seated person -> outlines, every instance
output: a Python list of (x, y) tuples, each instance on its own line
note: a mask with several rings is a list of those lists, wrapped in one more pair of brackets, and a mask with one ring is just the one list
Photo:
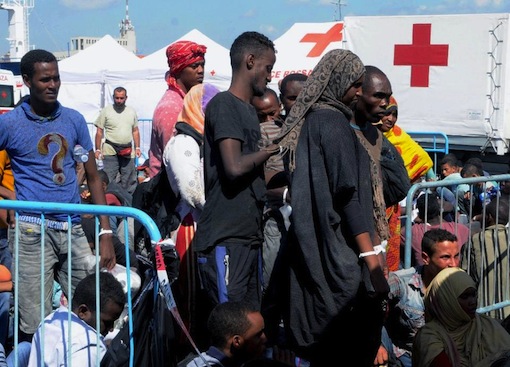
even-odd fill
[(262, 357), (266, 349), (266, 343), (267, 339), (264, 330), (264, 319), (257, 309), (241, 302), (229, 302), (217, 304), (210, 314), (207, 323), (207, 327), (211, 341), (211, 345), (207, 351), (198, 356), (192, 355), (186, 357), (183, 361), (179, 362), (178, 367), (221, 366), (240, 367), (246, 362), (253, 359)]
[[(493, 199), (486, 207), (486, 211), (485, 230), (473, 235), (471, 246), (465, 246), (462, 250), (461, 263), (461, 267), (469, 273), (477, 285), (478, 289), (478, 298), (480, 303), (480, 307), (485, 307), (508, 299), (508, 290), (510, 286), (508, 279), (509, 270), (508, 253), (509, 249), (508, 242), (508, 230), (506, 226), (509, 220), (509, 202), (508, 197), (502, 196), (499, 200)], [(501, 320), (510, 315), (510, 306), (506, 306), (489, 312), (488, 315)]]
[(463, 179), (460, 173), (461, 169), (461, 165), (460, 162), (454, 154), (450, 153), (444, 156), (440, 162), (441, 175), (442, 179), (439, 181), (444, 183), (445, 186), (439, 187), (436, 190), (440, 196), (444, 197), (445, 199), (457, 208), (457, 200), (455, 196), (457, 189), (458, 184), (451, 184), (449, 181), (460, 179)]
[[(119, 317), (123, 311), (126, 299), (122, 286), (111, 273), (99, 272), (100, 310), (96, 310), (96, 274), (91, 274), (84, 278), (77, 286), (72, 301), (71, 325), (68, 320), (70, 310), (63, 306), (45, 318), (44, 323), (44, 339), (42, 339), (42, 329), (40, 325), (34, 336), (30, 356), (29, 367), (37, 367), (43, 364), (47, 367), (57, 367), (67, 365), (68, 352), (72, 353), (70, 357), (73, 366), (95, 366), (97, 357), (101, 360), (106, 352), (106, 347), (102, 339), (97, 337), (97, 327), (103, 337), (113, 329), (114, 323)], [(100, 325), (96, 325), (96, 313), (99, 312)], [(70, 327), (72, 343), (67, 339)]]
[(476, 284), (466, 272), (459, 268), (448, 268), (443, 270), (434, 278), (429, 286), (424, 300), (427, 317), (427, 323), (417, 332), (413, 346), (413, 367), (433, 367), (437, 366), (446, 367), (468, 366), (487, 367), (492, 366), (494, 362), (510, 351), (510, 335), (503, 327), (500, 322), (487, 316), (477, 314), (477, 295)]
[[(31, 347), (31, 343), (24, 341), (18, 344), (15, 349), (7, 356), (6, 355), (5, 349), (3, 344), (0, 344), (0, 367), (24, 367), (28, 366), (28, 362), (30, 355)], [(18, 363), (19, 364), (15, 365), (15, 356), (16, 352), (18, 355)]]
[(458, 179), (462, 178), (460, 174), (461, 168), (462, 168), (459, 160), (453, 153), (449, 153), (442, 158), (440, 162), (440, 168), (441, 172), (442, 180), (448, 179), (449, 180), (454, 179)]
[[(471, 217), (475, 221), (481, 221), (481, 214), (483, 210), (483, 206), (489, 202), (493, 198), (499, 194), (499, 188), (496, 182), (491, 181), (490, 181), (476, 183), (471, 185), (465, 184), (460, 185), (457, 187), (459, 200), (458, 203), (459, 209), (462, 214), (466, 214)], [(467, 178), (484, 177), (484, 172), (479, 166), (470, 163), (466, 163), (461, 171), (462, 178)]]
[[(470, 230), (467, 226), (460, 223), (444, 221), (441, 217), (441, 207), (446, 205), (445, 201), (441, 202), (436, 193), (431, 194), (424, 194), (418, 197), (417, 201), (418, 215), (419, 222), (412, 225), (411, 234), (412, 257), (411, 261), (413, 265), (423, 265), (422, 252), (421, 246), (424, 233), (432, 229), (439, 228), (444, 229), (456, 235), (458, 239), (459, 251), (464, 244), (468, 242), (470, 234)], [(403, 228), (401, 235), (401, 246), (405, 246), (406, 241), (405, 228)]]
[(390, 287), (388, 316), (385, 325), (388, 338), (383, 340), (384, 349), (395, 356), (403, 367), (411, 367), (412, 349), (413, 340), (417, 330), (425, 324), (424, 307), (423, 299), (426, 290), (434, 277), (443, 269), (449, 267), (457, 267), (459, 263), (459, 253), (457, 239), (455, 235), (443, 229), (432, 229), (423, 234), (421, 254), (423, 261), (423, 265), (388, 273), (388, 283)]

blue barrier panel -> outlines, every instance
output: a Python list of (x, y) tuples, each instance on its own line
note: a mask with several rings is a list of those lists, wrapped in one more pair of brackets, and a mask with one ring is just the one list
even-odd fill
[[(145, 228), (152, 243), (156, 243), (161, 240), (160, 232), (153, 220), (145, 213), (137, 209), (129, 207), (83, 204), (71, 204), (43, 202), (0, 200), (0, 209), (15, 210), (16, 216), (15, 245), (19, 240), (19, 232), (18, 227), (19, 211), (24, 211), (32, 213), (40, 213), (40, 217), (35, 217), (41, 220), (41, 245), (44, 243), (46, 217), (45, 213), (57, 213), (68, 214), (67, 224), (69, 229), (67, 233), (68, 247), (68, 257), (71, 253), (71, 214), (91, 214), (96, 216), (96, 228), (98, 227), (98, 220), (97, 216), (102, 215), (124, 217), (126, 222), (128, 217), (133, 218), (141, 223)], [(127, 271), (127, 299), (128, 321), (130, 340), (130, 367), (133, 367), (134, 354), (131, 283), (130, 271)], [(14, 345), (17, 346), (19, 341), (18, 333), (19, 325), (19, 311), (18, 307), (19, 289), (15, 285), (14, 290)], [(124, 229), (126, 241), (125, 247), (126, 253), (126, 269), (130, 269), (129, 240), (127, 224)], [(13, 277), (15, 284), (18, 284), (19, 272), (18, 259), (19, 261), (18, 246), (15, 246), (15, 273)], [(96, 272), (99, 272), (99, 237), (96, 229), (95, 244), (96, 248)], [(43, 293), (41, 290), (41, 320), (45, 318)], [(44, 272), (44, 246), (41, 246), (41, 266)], [(96, 292), (96, 309), (100, 311), (99, 302), (99, 292)], [(44, 345), (44, 323), (42, 323), (41, 344)], [(100, 325), (100, 312), (96, 312), (96, 325)], [(15, 349), (15, 366), (19, 366), (18, 356)], [(68, 274), (71, 274), (71, 261), (68, 261)], [(96, 291), (99, 286), (99, 277), (96, 277)], [(99, 327), (96, 327), (97, 338), (100, 338)], [(68, 324), (71, 320), (71, 313), (68, 313)], [(68, 337), (71, 340), (71, 332), (69, 328)], [(72, 302), (72, 295), (69, 295), (69, 302)], [(96, 366), (100, 363), (98, 354)], [(70, 353), (68, 353), (68, 362), (70, 362)], [(41, 283), (44, 284), (44, 280), (41, 276)], [(70, 288), (70, 275), (68, 279)]]

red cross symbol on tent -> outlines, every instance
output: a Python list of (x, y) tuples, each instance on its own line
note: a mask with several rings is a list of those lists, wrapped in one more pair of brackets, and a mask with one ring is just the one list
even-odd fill
[(407, 65), (411, 65), (411, 87), (429, 87), (429, 76), (430, 66), (448, 66), (448, 52), (449, 46), (446, 44), (431, 44), (431, 24), (413, 24), (413, 42), (409, 45), (396, 44), (394, 48), (394, 65), (400, 66)]
[(341, 41), (343, 37), (342, 34), (343, 27), (343, 23), (338, 23), (332, 26), (326, 33), (309, 33), (304, 35), (300, 42), (314, 42), (315, 46), (311, 49), (307, 56), (308, 57), (317, 57), (321, 55), (330, 43), (335, 42)]

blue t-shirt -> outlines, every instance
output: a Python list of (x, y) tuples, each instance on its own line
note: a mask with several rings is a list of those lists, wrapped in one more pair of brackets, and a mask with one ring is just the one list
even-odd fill
[[(0, 116), (0, 150), (5, 148), (10, 158), (15, 180), (15, 192), (18, 200), (29, 201), (72, 203), (80, 203), (79, 190), (76, 179), (76, 163), (73, 157), (73, 148), (79, 143), (87, 152), (93, 149), (92, 143), (84, 117), (77, 111), (61, 106), (59, 102), (50, 117), (41, 117), (31, 112), (29, 100), (13, 110)], [(67, 215), (53, 214), (48, 219), (67, 220)], [(74, 221), (80, 216), (72, 216)]]

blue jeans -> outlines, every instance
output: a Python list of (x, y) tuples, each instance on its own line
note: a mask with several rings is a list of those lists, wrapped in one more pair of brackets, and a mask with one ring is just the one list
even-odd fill
[(5, 346), (8, 338), (9, 326), (9, 311), (11, 302), (11, 298), (12, 292), (0, 292), (0, 343)]
[(410, 354), (406, 353), (397, 358), (393, 350), (393, 344), (391, 339), (389, 336), (385, 327), (383, 326), (381, 336), (381, 343), (387, 351), (389, 356), (389, 361), (388, 366), (412, 367), (412, 358)]
[(15, 367), (15, 354), (18, 353), (18, 367), (24, 367), (28, 366), (31, 349), (31, 343), (27, 342), (22, 342), (17, 345), (17, 347), (5, 359), (5, 351), (3, 345), (1, 346), (0, 355), (0, 366)]
[[(41, 242), (41, 226), (33, 223), (19, 222), (18, 265), (19, 265), (18, 278), (13, 277), (19, 290), (19, 323), (21, 331), (27, 334), (34, 334), (41, 320), (41, 307), (44, 307), (44, 314), (47, 315), (52, 312), (52, 299), (54, 274), (66, 295), (72, 294), (78, 282), (95, 270), (95, 257), (92, 253), (80, 223), (73, 225), (71, 229), (71, 253), (72, 263), (71, 274), (68, 275), (68, 235), (67, 231), (45, 228), (44, 248), (44, 259), (42, 259)], [(9, 229), (9, 242), (15, 258), (15, 229)], [(45, 304), (41, 306), (41, 282), (43, 282)], [(17, 262), (13, 262), (13, 274), (15, 275)], [(41, 270), (41, 263), (44, 263), (44, 274)], [(69, 280), (71, 280), (71, 289), (69, 289)]]
[(7, 229), (1, 228), (0, 231), (0, 264), (4, 265), (5, 266), (10, 270), (11, 270), (12, 259), (12, 255), (9, 248), (8, 241), (8, 233)]

